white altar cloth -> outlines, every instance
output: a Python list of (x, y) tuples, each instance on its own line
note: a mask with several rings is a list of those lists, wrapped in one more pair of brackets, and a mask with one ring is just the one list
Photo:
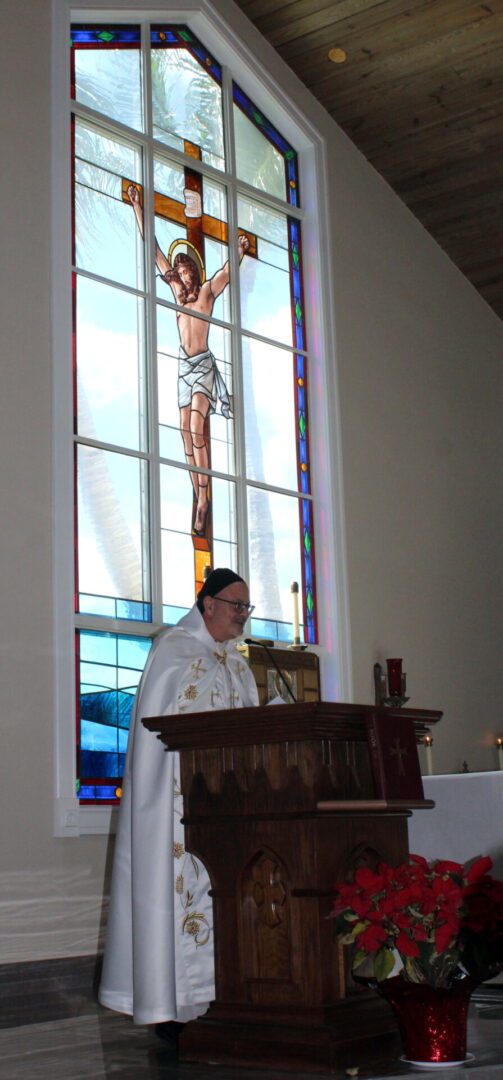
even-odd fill
[(503, 770), (484, 772), (423, 776), (424, 797), (435, 801), (435, 809), (415, 811), (409, 822), (409, 848), (412, 853), (423, 855), (427, 859), (443, 858), (462, 863), (477, 855), (488, 855), (493, 859), (493, 875), (503, 879)]

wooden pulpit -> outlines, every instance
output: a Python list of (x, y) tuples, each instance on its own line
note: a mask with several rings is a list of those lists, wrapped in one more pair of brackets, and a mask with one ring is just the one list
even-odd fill
[(355, 985), (347, 969), (346, 951), (335, 942), (330, 914), (334, 883), (349, 880), (358, 866), (402, 862), (408, 855), (407, 819), (412, 809), (434, 805), (424, 800), (388, 800), (377, 797), (366, 726), (368, 713), (411, 719), (418, 740), (442, 717), (440, 712), (316, 702), (143, 719), (143, 724), (173, 750), (180, 751), (186, 847), (206, 864), (211, 880), (214, 911), (216, 997), (205, 1016), (186, 1024), (180, 1038), (179, 1059), (316, 1073), (389, 1060), (399, 1045), (393, 1016), (387, 1004), (372, 991)]

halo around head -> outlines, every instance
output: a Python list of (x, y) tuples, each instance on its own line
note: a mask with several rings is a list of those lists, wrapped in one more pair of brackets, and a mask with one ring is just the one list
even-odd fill
[(205, 282), (206, 278), (204, 263), (200, 254), (196, 247), (189, 241), (185, 239), (177, 239), (171, 243), (168, 253), (168, 261), (173, 267), (174, 260), (178, 254), (182, 253), (190, 256), (199, 268), (200, 282), (201, 286)]

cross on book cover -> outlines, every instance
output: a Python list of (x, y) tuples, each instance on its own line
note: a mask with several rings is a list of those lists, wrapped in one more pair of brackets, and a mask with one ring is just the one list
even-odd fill
[(373, 712), (366, 717), (366, 722), (368, 742), (377, 798), (388, 800), (398, 799), (415, 801), (424, 799), (423, 787), (413, 719), (384, 713)]

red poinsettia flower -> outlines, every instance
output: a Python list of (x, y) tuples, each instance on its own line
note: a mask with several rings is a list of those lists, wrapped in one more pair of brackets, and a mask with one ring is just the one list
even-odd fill
[(450, 925), (446, 922), (438, 927), (435, 931), (434, 939), (436, 952), (440, 954), (446, 951), (455, 941), (459, 930), (459, 921), (454, 926)]
[(470, 883), (477, 881), (485, 875), (492, 867), (493, 863), (491, 857), (485, 856), (487, 857), (481, 857), (471, 864), (466, 875), (466, 879)]
[(396, 948), (401, 955), (408, 957), (420, 957), (420, 950), (416, 941), (411, 939), (407, 934), (400, 932), (396, 941)]
[(377, 924), (371, 924), (357, 936), (358, 947), (369, 953), (378, 951), (387, 940), (387, 935), (385, 929), (381, 926)]
[(445, 860), (437, 860), (434, 864), (433, 868), (436, 874), (445, 875), (456, 874), (462, 877), (463, 875), (463, 867), (461, 864)]
[[(493, 864), (488, 857), (478, 857), (465, 866), (450, 860), (437, 860), (430, 864), (423, 856), (411, 855), (407, 862), (393, 868), (382, 862), (376, 870), (361, 866), (356, 872), (354, 883), (339, 884), (333, 906), (337, 920), (337, 933), (346, 941), (353, 936), (361, 960), (361, 951), (375, 956), (376, 970), (390, 970), (386, 961), (383, 965), (383, 953), (397, 951), (403, 959), (406, 979), (430, 982), (434, 986), (445, 985), (461, 960), (465, 968), (486, 977), (477, 957), (488, 955), (492, 975), (494, 964), (503, 966), (503, 883), (487, 875)], [(357, 923), (363, 924), (356, 934)]]

